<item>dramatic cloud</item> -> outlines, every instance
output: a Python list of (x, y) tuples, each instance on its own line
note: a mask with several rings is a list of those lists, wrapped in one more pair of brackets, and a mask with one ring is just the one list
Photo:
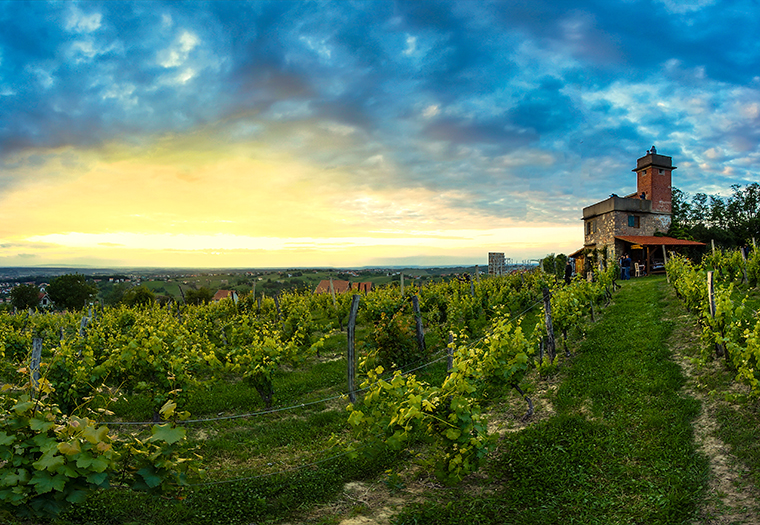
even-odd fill
[[(674, 185), (688, 192), (726, 192), (731, 185), (756, 181), (760, 160), (760, 53), (753, 30), (760, 18), (754, 2), (672, 1), (586, 2), (535, 1), (413, 1), (90, 2), (30, 3), (10, 0), (0, 7), (0, 264), (79, 263), (88, 259), (115, 264), (213, 264), (200, 251), (214, 251), (214, 265), (264, 264), (301, 265), (325, 263), (321, 253), (340, 253), (333, 264), (370, 264), (391, 259), (479, 262), (494, 248), (522, 259), (581, 247), (580, 209), (608, 195), (634, 191), (634, 163), (652, 144), (675, 161)], [(539, 228), (541, 243), (527, 243), (519, 236)]]

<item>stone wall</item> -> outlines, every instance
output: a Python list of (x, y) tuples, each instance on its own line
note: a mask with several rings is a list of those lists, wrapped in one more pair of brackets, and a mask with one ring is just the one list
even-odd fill
[(594, 227), (592, 232), (584, 237), (584, 246), (601, 250), (604, 246), (608, 247), (609, 257), (616, 258), (622, 255), (623, 243), (614, 241), (616, 236), (651, 236), (658, 232), (666, 233), (670, 225), (671, 219), (670, 215), (660, 214), (632, 214), (639, 217), (639, 228), (628, 226), (628, 218), (631, 213), (623, 211), (613, 211), (590, 219)]

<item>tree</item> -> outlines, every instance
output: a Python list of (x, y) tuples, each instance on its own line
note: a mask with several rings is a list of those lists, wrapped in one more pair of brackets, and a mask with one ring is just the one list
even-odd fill
[(203, 287), (197, 290), (188, 290), (185, 294), (185, 299), (187, 304), (198, 305), (210, 302), (213, 298), (213, 294), (209, 288)]
[(675, 237), (697, 240), (709, 244), (711, 240), (724, 247), (728, 248), (751, 242), (752, 238), (760, 239), (760, 184), (753, 183), (743, 187), (736, 185), (731, 186), (733, 193), (727, 197), (697, 193), (691, 198), (685, 193), (674, 187), (673, 191), (671, 225), (669, 234)]
[(11, 292), (11, 302), (13, 306), (20, 310), (24, 310), (30, 308), (36, 308), (39, 304), (39, 290), (35, 285), (27, 284), (16, 286)]
[(98, 291), (97, 287), (86, 282), (84, 275), (78, 274), (68, 274), (54, 278), (47, 289), (47, 293), (55, 304), (59, 307), (73, 310), (83, 308), (91, 296), (95, 295)]
[(121, 301), (130, 306), (140, 305), (141, 306), (147, 306), (151, 304), (155, 301), (155, 293), (145, 286), (138, 286), (133, 288), (132, 288), (125, 293)]
[(130, 288), (130, 285), (126, 283), (117, 283), (115, 284), (107, 283), (101, 287), (101, 295), (106, 305), (116, 305), (122, 302), (124, 296)]

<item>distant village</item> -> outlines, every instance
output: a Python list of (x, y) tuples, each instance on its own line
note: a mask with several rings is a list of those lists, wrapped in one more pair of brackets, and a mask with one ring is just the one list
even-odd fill
[(87, 282), (98, 287), (98, 294), (92, 301), (104, 304), (117, 304), (117, 299), (128, 290), (142, 286), (154, 293), (157, 300), (179, 300), (183, 292), (204, 288), (209, 290), (213, 301), (236, 297), (251, 292), (273, 295), (284, 290), (310, 291), (314, 293), (325, 293), (368, 292), (377, 287), (404, 279), (407, 283), (460, 278), (464, 275), (485, 274), (499, 275), (511, 268), (522, 268), (535, 265), (536, 261), (526, 261), (516, 266), (502, 254), (499, 267), (474, 266), (466, 267), (425, 268), (319, 269), (259, 270), (224, 270), (187, 272), (160, 270), (142, 272), (135, 270), (122, 274), (114, 274), (113, 271), (69, 268), (41, 269), (25, 268), (0, 268), (0, 307), (11, 308), (11, 291), (22, 284), (36, 286), (39, 290), (40, 308), (53, 308), (54, 304), (45, 291), (55, 276), (69, 274), (84, 274)]

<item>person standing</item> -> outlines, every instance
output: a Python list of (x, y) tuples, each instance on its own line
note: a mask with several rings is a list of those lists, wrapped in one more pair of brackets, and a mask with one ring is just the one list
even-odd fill
[(621, 274), (621, 280), (630, 280), (630, 274), (631, 260), (627, 253), (624, 253), (620, 260)]

